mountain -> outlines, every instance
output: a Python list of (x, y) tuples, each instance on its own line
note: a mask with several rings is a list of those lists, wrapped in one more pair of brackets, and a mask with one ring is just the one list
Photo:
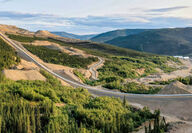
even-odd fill
[(50, 32), (56, 35), (58, 35), (64, 37), (75, 39), (86, 40), (88, 40), (94, 37), (95, 35), (96, 37), (96, 34), (84, 35), (77, 35), (65, 32)]
[(188, 55), (188, 56), (192, 55), (192, 28), (188, 28), (190, 27), (186, 28), (180, 28), (162, 29), (152, 30), (143, 32), (138, 34), (126, 36), (127, 37), (119, 37), (106, 42), (107, 43), (117, 46), (121, 47), (128, 48), (140, 51), (148, 52), (157, 54), (170, 55)]
[(119, 37), (121, 37), (131, 35), (137, 34), (145, 31), (148, 31), (148, 29), (122, 29), (124, 30), (119, 30), (111, 31), (104, 33), (98, 35), (90, 39), (91, 40), (97, 42), (102, 42), (102, 43), (113, 39)]

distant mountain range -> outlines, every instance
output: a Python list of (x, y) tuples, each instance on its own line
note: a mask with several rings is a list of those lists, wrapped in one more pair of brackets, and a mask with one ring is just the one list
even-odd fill
[(136, 34), (146, 31), (150, 30), (148, 29), (122, 29), (124, 30), (119, 30), (111, 31), (104, 33), (98, 35), (90, 39), (91, 40), (97, 42), (102, 42), (100, 43), (106, 42), (118, 37), (122, 37)]
[(152, 53), (166, 55), (183, 55), (192, 56), (192, 28), (187, 27), (189, 28), (177, 28), (157, 29), (135, 29), (118, 30), (100, 34), (90, 40), (100, 42), (102, 42), (110, 44), (121, 47), (132, 49), (139, 51), (149, 52)]
[(68, 38), (77, 39), (84, 40), (88, 40), (92, 38), (98, 34), (83, 35), (78, 35), (70, 33), (64, 32), (50, 32), (53, 34)]

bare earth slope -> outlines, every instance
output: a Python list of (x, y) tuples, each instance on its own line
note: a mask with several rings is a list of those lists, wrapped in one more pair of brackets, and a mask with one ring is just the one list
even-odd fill
[(40, 71), (34, 70), (4, 70), (3, 72), (7, 78), (15, 81), (20, 80), (40, 80), (44, 81), (47, 79), (38, 72)]
[(191, 93), (187, 86), (182, 83), (178, 81), (177, 81), (175, 82), (174, 82), (168, 85), (161, 90), (160, 90), (159, 94), (190, 94)]

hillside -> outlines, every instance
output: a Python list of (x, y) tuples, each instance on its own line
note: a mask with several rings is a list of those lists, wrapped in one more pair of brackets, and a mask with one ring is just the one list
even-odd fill
[(100, 43), (106, 42), (115, 38), (120, 37), (131, 35), (137, 34), (145, 31), (148, 31), (148, 29), (124, 29), (122, 30), (117, 30), (104, 33), (98, 35), (90, 39), (91, 40), (97, 42), (102, 42)]
[(119, 37), (109, 41), (106, 42), (108, 43), (117, 46), (121, 47), (128, 48), (140, 51), (148, 52), (157, 54), (170, 55), (186, 55), (191, 56), (192, 54), (192, 28), (175, 28), (173, 29), (161, 29), (148, 31), (134, 35), (130, 35), (125, 37)]
[[(1, 132), (6, 133), (6, 132), (13, 133), (17, 132), (20, 133), (39, 133), (43, 132), (52, 133), (68, 133), (95, 132), (131, 132), (140, 126), (145, 122), (152, 119), (156, 119), (160, 117), (160, 112), (155, 112), (153, 115), (147, 108), (141, 109), (136, 109), (126, 103), (125, 99), (123, 103), (120, 99), (107, 97), (94, 97), (86, 90), (82, 88), (75, 88), (61, 85), (61, 82), (48, 73), (40, 69), (40, 73), (47, 79), (42, 81), (38, 80), (30, 81), (32, 80), (19, 80), (15, 81), (8, 79), (0, 72), (0, 110), (1, 108), (0, 117), (0, 121), (1, 123), (0, 128)], [(0, 70), (16, 68), (13, 66), (20, 64), (20, 59), (17, 55), (15, 51), (6, 43), (0, 39), (0, 59), (1, 61)], [(122, 120), (124, 122), (119, 122)]]
[(70, 33), (64, 32), (50, 32), (53, 34), (68, 38), (77, 39), (84, 40), (88, 40), (94, 37), (95, 35), (96, 37), (96, 34), (84, 35), (78, 35)]
[[(7, 34), (9, 38), (13, 39), (19, 43), (23, 44), (23, 46), (33, 54), (37, 56), (42, 60), (47, 63), (51, 63), (57, 65), (61, 65), (77, 69), (81, 68), (85, 69), (94, 62), (98, 61), (97, 58), (92, 58), (80, 55), (71, 55), (68, 53), (74, 53), (74, 48), (81, 50), (86, 55), (97, 56), (101, 58), (104, 58), (105, 62), (103, 67), (98, 70), (98, 80), (91, 80), (88, 76), (88, 78), (79, 70), (69, 71), (72, 75), (74, 74), (82, 81), (86, 84), (93, 85), (93, 86), (97, 85), (101, 85), (107, 88), (112, 89), (116, 89), (128, 93), (156, 93), (160, 90), (158, 88), (150, 87), (149, 88), (144, 86), (138, 87), (141, 85), (135, 84), (126, 84), (126, 79), (129, 78), (134, 79), (144, 77), (151, 74), (156, 73), (156, 68), (161, 69), (162, 72), (168, 73), (177, 70), (176, 65), (179, 65), (179, 61), (173, 57), (161, 56), (155, 55), (123, 48), (118, 47), (102, 43), (98, 43), (89, 41), (79, 41), (81, 40), (70, 41), (70, 39), (66, 40), (63, 40), (59, 38), (50, 36), (51, 33), (44, 31), (39, 31), (35, 33), (39, 37), (35, 36), (30, 37), (23, 35), (19, 35)], [(69, 77), (69, 73), (62, 70), (58, 73), (64, 74), (63, 73)], [(167, 63), (170, 62), (175, 62), (174, 66), (168, 66)], [(133, 86), (131, 90), (129, 86)], [(65, 52), (70, 50), (72, 52)]]

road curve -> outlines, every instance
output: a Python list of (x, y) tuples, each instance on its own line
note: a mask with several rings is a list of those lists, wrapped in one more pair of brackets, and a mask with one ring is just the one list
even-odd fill
[(105, 62), (104, 59), (100, 58), (102, 57), (96, 57), (100, 60), (98, 62), (89, 68), (89, 72), (90, 71), (92, 76), (90, 77), (94, 80), (97, 80), (97, 68)]

